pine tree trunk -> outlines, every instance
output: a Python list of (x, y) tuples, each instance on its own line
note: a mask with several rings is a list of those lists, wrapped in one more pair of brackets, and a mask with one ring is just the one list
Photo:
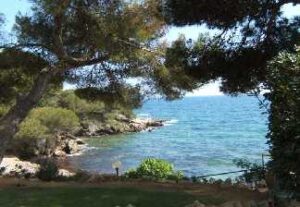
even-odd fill
[(33, 109), (42, 97), (45, 91), (47, 90), (50, 80), (54, 74), (53, 70), (47, 66), (46, 68), (42, 69), (29, 93), (22, 97), (17, 98), (16, 104), (11, 108), (7, 114), (0, 119), (0, 163), (1, 163), (6, 150), (9, 143), (17, 132), (19, 125), (27, 116), (31, 109)]

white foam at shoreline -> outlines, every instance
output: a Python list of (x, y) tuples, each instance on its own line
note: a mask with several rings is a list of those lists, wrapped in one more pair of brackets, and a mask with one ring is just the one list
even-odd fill
[(163, 124), (166, 126), (170, 126), (175, 124), (179, 122), (180, 121), (176, 119), (172, 119), (167, 121)]

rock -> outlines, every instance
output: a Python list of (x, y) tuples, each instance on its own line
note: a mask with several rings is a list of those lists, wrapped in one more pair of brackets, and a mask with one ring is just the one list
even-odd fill
[(99, 128), (96, 124), (92, 123), (89, 123), (88, 130), (89, 132), (93, 134), (94, 133), (99, 130)]
[(45, 139), (38, 139), (36, 144), (37, 150), (36, 155), (43, 154), (40, 152), (45, 152), (47, 149), (47, 139), (43, 138)]
[(137, 132), (145, 130), (147, 127), (145, 123), (139, 123), (133, 122), (135, 123), (130, 123), (130, 126), (133, 132)]
[(2, 175), (7, 176), (24, 176), (28, 175), (28, 174), (32, 176), (36, 174), (36, 173), (39, 169), (40, 168), (38, 164), (33, 163), (26, 161), (22, 161), (16, 157), (4, 157), (0, 165), (0, 169), (1, 168), (5, 169), (3, 170)]
[(81, 146), (85, 145), (85, 142), (83, 140), (79, 139), (74, 136), (67, 133), (62, 133), (58, 135), (57, 136), (56, 143), (51, 155), (57, 157), (63, 157), (67, 155), (74, 154), (80, 152), (81, 148), (82, 149), (84, 148)]
[(86, 143), (81, 139), (77, 138), (76, 141), (77, 144), (80, 145), (85, 145)]
[(122, 114), (118, 114), (116, 118), (116, 120), (123, 122), (130, 122), (130, 119), (129, 118)]
[(55, 150), (53, 155), (57, 157), (62, 157), (66, 156), (66, 152), (62, 151), (64, 150), (57, 149)]
[(164, 122), (163, 120), (153, 120), (145, 119), (147, 120), (141, 119), (135, 119), (131, 121), (131, 125), (137, 130), (135, 131), (141, 131), (146, 129), (150, 127), (162, 127)]
[(59, 169), (58, 175), (61, 176), (66, 177), (70, 177), (75, 176), (75, 173), (69, 171), (64, 169)]
[(87, 137), (96, 136), (113, 135), (122, 133), (133, 132), (138, 132), (146, 130), (151, 131), (155, 128), (163, 126), (164, 121), (162, 120), (156, 120), (142, 119), (138, 118), (132, 119), (122, 114), (117, 114), (114, 119), (107, 122), (105, 121), (91, 121), (84, 124), (83, 128), (78, 134), (79, 136), (83, 136)]
[[(4, 169), (1, 174), (1, 175), (5, 176), (9, 176), (16, 177), (14, 176), (21, 177), (35, 177), (36, 173), (39, 171), (40, 167), (40, 165), (38, 164), (26, 161), (23, 161), (16, 157), (4, 157), (0, 165), (0, 169), (2, 168)], [(70, 177), (75, 175), (75, 173), (69, 171), (64, 169), (59, 169), (59, 175), (65, 177)]]
[(110, 126), (109, 128), (101, 129), (97, 131), (95, 131), (97, 132), (93, 134), (94, 136), (109, 135), (115, 134), (115, 132)]
[(147, 123), (147, 126), (150, 127), (162, 127), (163, 125), (163, 121), (161, 120), (157, 121), (151, 121)]
[(66, 140), (66, 145), (64, 149), (64, 151), (68, 154), (74, 154), (78, 152), (79, 150), (79, 148), (76, 141), (74, 140), (68, 140), (67, 142)]

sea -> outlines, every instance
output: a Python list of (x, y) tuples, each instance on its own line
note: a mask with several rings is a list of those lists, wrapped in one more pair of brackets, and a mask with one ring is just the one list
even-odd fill
[[(72, 165), (83, 170), (102, 173), (115, 173), (111, 163), (117, 161), (121, 161), (121, 172), (124, 173), (129, 169), (136, 168), (143, 159), (150, 158), (158, 158), (167, 160), (173, 164), (175, 169), (181, 171), (187, 176), (202, 176), (240, 170), (233, 162), (236, 159), (246, 159), (252, 162), (261, 163), (262, 155), (268, 153), (268, 146), (266, 137), (268, 125), (268, 118), (265, 109), (259, 107), (259, 103), (257, 98), (243, 95), (235, 97), (229, 96), (213, 96), (187, 97), (180, 100), (172, 101), (167, 101), (160, 99), (153, 99), (145, 102), (142, 108), (135, 110), (137, 117), (167, 120), (164, 127), (155, 129), (151, 132), (147, 131), (136, 133), (124, 134), (113, 136), (89, 138), (87, 150), (82, 155), (70, 157), (70, 161)], [(230, 177), (234, 176), (234, 174), (227, 176)]]

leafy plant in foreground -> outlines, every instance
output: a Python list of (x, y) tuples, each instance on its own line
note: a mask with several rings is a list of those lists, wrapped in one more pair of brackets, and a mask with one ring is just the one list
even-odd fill
[(167, 161), (166, 160), (151, 158), (147, 158), (149, 159), (146, 159), (140, 164), (136, 170), (129, 170), (125, 175), (126, 177), (135, 179), (138, 178), (143, 178), (157, 180), (164, 180), (168, 179), (170, 180), (174, 180), (177, 182), (183, 178), (183, 173), (179, 171), (174, 171), (173, 165)]
[(265, 169), (260, 165), (255, 163), (251, 163), (251, 162), (245, 159), (236, 159), (233, 161), (236, 166), (246, 170), (243, 175), (240, 176), (239, 179), (243, 180), (249, 183), (253, 181), (256, 181), (264, 179), (265, 171)]

